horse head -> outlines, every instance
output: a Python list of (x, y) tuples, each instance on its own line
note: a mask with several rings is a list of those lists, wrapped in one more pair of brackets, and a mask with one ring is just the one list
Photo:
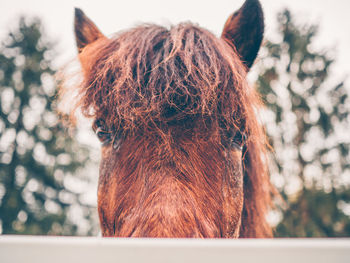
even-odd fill
[(167, 28), (161, 26), (146, 24), (119, 33), (109, 38), (103, 35), (94, 23), (78, 8), (75, 13), (75, 34), (84, 80), (77, 89), (79, 95), (75, 102), (84, 115), (94, 119), (93, 128), (102, 144), (98, 192), (98, 209), (103, 236), (142, 237), (271, 237), (271, 230), (265, 219), (265, 214), (271, 203), (271, 187), (267, 173), (265, 156), (266, 152), (266, 141), (263, 129), (256, 116), (256, 111), (260, 106), (259, 95), (247, 84), (246, 76), (256, 57), (263, 38), (264, 26), (262, 9), (258, 0), (247, 0), (240, 9), (231, 15), (225, 24), (221, 37), (217, 37), (205, 29), (190, 23), (183, 23)]

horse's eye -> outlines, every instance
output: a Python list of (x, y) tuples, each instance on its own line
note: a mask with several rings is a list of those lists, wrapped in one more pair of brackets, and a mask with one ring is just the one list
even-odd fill
[(239, 132), (238, 131), (232, 139), (231, 142), (231, 146), (237, 149), (242, 151), (243, 149), (243, 147), (246, 141), (246, 135), (243, 133)]
[(112, 136), (111, 137), (111, 132), (106, 126), (103, 120), (97, 120), (93, 125), (93, 129), (95, 132), (98, 138), (102, 144), (104, 146), (111, 142)]

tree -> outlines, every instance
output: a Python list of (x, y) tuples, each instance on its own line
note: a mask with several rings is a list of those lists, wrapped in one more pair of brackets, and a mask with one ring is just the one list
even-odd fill
[(78, 225), (68, 217), (74, 205), (79, 204), (84, 208), (81, 220), (90, 216), (90, 209), (80, 202), (79, 195), (65, 186), (65, 180), (77, 172), (78, 168), (83, 166), (88, 157), (88, 152), (86, 148), (78, 147), (72, 138), (68, 136), (61, 124), (55, 110), (56, 86), (54, 76), (55, 72), (50, 64), (54, 54), (51, 43), (47, 41), (43, 35), (40, 21), (36, 19), (28, 21), (21, 17), (18, 29), (9, 34), (0, 48), (0, 224), (3, 234), (60, 234), (71, 235), (77, 233)]
[(350, 218), (348, 213), (349, 209), (350, 195), (349, 182), (350, 172), (349, 139), (350, 103), (347, 90), (343, 81), (335, 85), (331, 84), (329, 74), (334, 61), (327, 51), (320, 52), (313, 49), (313, 42), (318, 30), (317, 26), (311, 25), (298, 26), (290, 12), (286, 10), (278, 15), (278, 19), (280, 42), (267, 41), (265, 50), (261, 51), (264, 55), (259, 67), (260, 75), (257, 85), (268, 107), (264, 113), (267, 131), (271, 144), (275, 151), (271, 169), (272, 179), (280, 190), (287, 203), (281, 205), (284, 209), (281, 222), (276, 226), (276, 236), (311, 237), (331, 237), (350, 236)]

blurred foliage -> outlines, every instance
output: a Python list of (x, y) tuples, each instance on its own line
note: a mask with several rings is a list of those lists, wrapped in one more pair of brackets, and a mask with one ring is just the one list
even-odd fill
[[(61, 125), (55, 110), (56, 85), (54, 77), (55, 72), (52, 68), (51, 63), (54, 53), (52, 44), (45, 40), (39, 20), (35, 19), (28, 21), (21, 17), (17, 29), (10, 33), (0, 47), (0, 229), (3, 234), (40, 234), (67, 235), (82, 234), (76, 221), (82, 222), (90, 217), (90, 208), (80, 202), (78, 193), (71, 190), (67, 185), (66, 180), (74, 181), (72, 174), (85, 163), (88, 157), (88, 150), (78, 146)], [(78, 183), (84, 183), (84, 178), (80, 178)], [(88, 228), (84, 234), (89, 234)]]
[(317, 52), (314, 48), (318, 27), (314, 25), (298, 25), (290, 12), (286, 10), (278, 15), (279, 41), (273, 42), (268, 41), (261, 53), (263, 57), (259, 65), (259, 72), (258, 87), (268, 108), (264, 114), (266, 128), (271, 144), (275, 151), (271, 168), (272, 179), (282, 193), (285, 203), (281, 204), (282, 210), (280, 223), (276, 227), (276, 237), (337, 237), (350, 236), (350, 186), (349, 127), (350, 115), (350, 103), (347, 90), (343, 81), (334, 85), (330, 77), (333, 61), (329, 50)]

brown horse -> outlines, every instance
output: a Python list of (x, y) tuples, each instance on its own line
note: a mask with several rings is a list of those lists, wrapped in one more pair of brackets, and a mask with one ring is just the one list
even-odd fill
[(263, 13), (258, 0), (247, 0), (241, 8), (227, 19), (220, 39), (204, 29), (190, 23), (184, 23), (168, 28), (147, 24), (117, 34), (111, 38), (105, 37), (90, 19), (78, 8), (75, 12), (75, 34), (84, 79), (76, 90), (75, 109), (80, 108), (84, 115), (94, 119), (93, 128), (102, 144), (102, 158), (100, 166), (98, 193), (98, 209), (103, 236), (136, 237), (220, 237), (228, 238), (247, 237), (272, 237), (272, 231), (265, 217), (271, 203), (271, 194), (273, 190), (268, 177), (266, 163), (266, 141), (264, 132), (256, 116), (260, 103), (257, 93), (247, 85), (246, 76), (256, 57), (262, 41), (264, 28)]

